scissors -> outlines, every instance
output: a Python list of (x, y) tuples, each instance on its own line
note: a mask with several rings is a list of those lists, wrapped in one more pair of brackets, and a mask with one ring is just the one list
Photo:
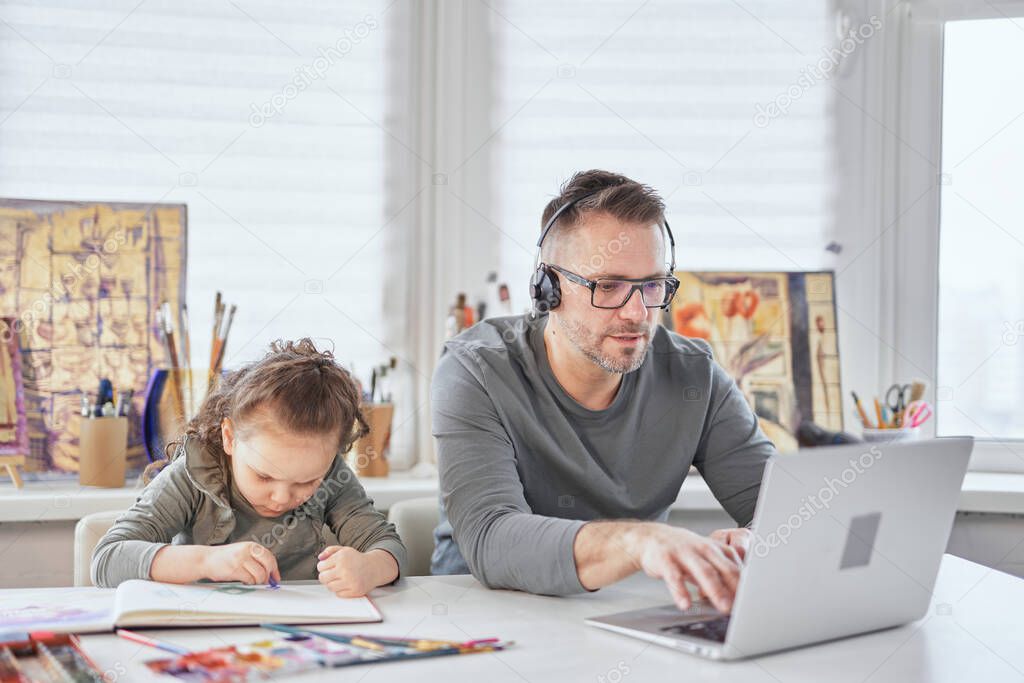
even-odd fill
[(885, 401), (886, 405), (892, 412), (894, 420), (898, 425), (902, 418), (903, 412), (908, 405), (912, 390), (911, 384), (893, 384), (888, 389), (885, 395)]

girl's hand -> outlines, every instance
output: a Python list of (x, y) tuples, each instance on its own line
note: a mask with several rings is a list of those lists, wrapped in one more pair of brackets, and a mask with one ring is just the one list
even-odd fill
[(281, 580), (276, 558), (270, 550), (255, 542), (240, 542), (231, 544), (208, 547), (203, 563), (205, 577), (213, 581), (240, 581), (246, 584), (266, 584), (272, 576), (277, 581)]
[(348, 598), (365, 596), (369, 591), (378, 586), (394, 580), (398, 574), (397, 561), (386, 551), (378, 549), (363, 553), (346, 546), (329, 546), (319, 555), (317, 569), (319, 573), (319, 581), (338, 597)]

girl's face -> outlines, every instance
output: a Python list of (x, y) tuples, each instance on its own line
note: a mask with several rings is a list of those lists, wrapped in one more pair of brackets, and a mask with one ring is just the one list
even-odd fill
[(313, 435), (285, 433), (273, 427), (270, 416), (259, 411), (252, 418), (252, 426), (241, 433), (227, 417), (222, 423), (222, 442), (230, 461), (232, 474), (239, 491), (262, 517), (276, 517), (299, 506), (312, 496), (329, 470), (337, 453), (338, 435)]

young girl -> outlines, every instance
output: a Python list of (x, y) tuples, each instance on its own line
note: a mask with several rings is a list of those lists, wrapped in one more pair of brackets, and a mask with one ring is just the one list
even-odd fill
[[(166, 465), (148, 484), (134, 505), (120, 516), (92, 553), (91, 576), (96, 586), (111, 587), (131, 578), (180, 583), (209, 580), (258, 584), (282, 580), (317, 579), (339, 597), (363, 596), (373, 588), (397, 580), (405, 560), (405, 549), (393, 526), (376, 509), (341, 456), (368, 429), (359, 409), (360, 394), (349, 373), (337, 365), (329, 352), (319, 352), (308, 338), (295, 342), (274, 342), (264, 358), (229, 374), (205, 401), (179, 441), (168, 444)], [(334, 542), (328, 546), (323, 536), (328, 529)]]

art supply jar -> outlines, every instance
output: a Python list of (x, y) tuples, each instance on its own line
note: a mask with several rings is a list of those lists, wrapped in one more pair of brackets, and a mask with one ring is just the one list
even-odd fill
[(80, 421), (79, 450), (79, 481), (81, 485), (111, 488), (119, 488), (125, 486), (128, 417), (105, 417), (85, 418)]

